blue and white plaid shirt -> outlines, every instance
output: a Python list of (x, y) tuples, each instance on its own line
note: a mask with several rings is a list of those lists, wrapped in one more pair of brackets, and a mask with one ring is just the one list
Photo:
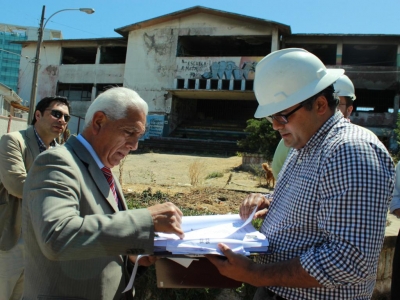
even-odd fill
[(391, 199), (394, 185), (394, 167), (391, 157), (382, 143), (372, 134), (358, 126), (352, 124), (337, 111), (317, 132), (301, 150), (291, 150), (280, 174), (273, 196), (273, 200), (261, 229), (269, 241), (272, 254), (260, 257), (261, 264), (288, 260), (299, 256), (302, 267), (324, 287), (318, 288), (301, 288), (267, 287), (286, 299), (370, 299), (374, 288), (378, 262), (384, 236), (388, 206)]
[[(42, 139), (41, 139), (34, 126), (33, 127), (34, 131), (39, 148), (39, 152), (41, 153), (47, 150), (47, 148), (45, 144)], [(58, 145), (54, 139), (50, 144), (50, 148), (56, 147)]]

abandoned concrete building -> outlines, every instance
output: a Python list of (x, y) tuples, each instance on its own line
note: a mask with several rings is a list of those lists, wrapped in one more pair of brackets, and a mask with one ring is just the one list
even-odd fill
[[(182, 147), (191, 143), (194, 148), (215, 146), (237, 151), (236, 141), (244, 136), (243, 130), (247, 120), (253, 117), (257, 104), (253, 91), (254, 68), (258, 61), (271, 52), (282, 48), (295, 47), (304, 48), (318, 56), (328, 68), (344, 68), (355, 86), (357, 98), (351, 121), (371, 129), (389, 148), (396, 144), (392, 132), (396, 122), (399, 100), (400, 35), (308, 34), (292, 34), (290, 26), (272, 21), (197, 6), (115, 29), (121, 38), (73, 39), (48, 40), (44, 42), (40, 61), (38, 99), (48, 95), (66, 95), (72, 103), (73, 120), (70, 125), (71, 132), (76, 133), (82, 128), (83, 118), (90, 103), (98, 94), (111, 86), (125, 86), (136, 90), (149, 105), (148, 128), (144, 143)], [(18, 93), (23, 99), (29, 99), (32, 75), (27, 71), (33, 66), (28, 62), (21, 59)], [(22, 56), (34, 57), (36, 41), (23, 41)]]

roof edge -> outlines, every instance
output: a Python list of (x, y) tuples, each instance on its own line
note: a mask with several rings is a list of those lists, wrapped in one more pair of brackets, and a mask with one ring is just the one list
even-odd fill
[(127, 36), (130, 31), (166, 22), (174, 19), (183, 17), (199, 13), (204, 13), (236, 19), (240, 19), (244, 20), (262, 23), (269, 23), (279, 27), (279, 30), (286, 34), (291, 34), (291, 29), (289, 25), (284, 24), (264, 19), (249, 16), (240, 14), (223, 11), (221, 10), (213, 9), (201, 6), (196, 6), (177, 11), (146, 20), (118, 28), (113, 30), (123, 36)]

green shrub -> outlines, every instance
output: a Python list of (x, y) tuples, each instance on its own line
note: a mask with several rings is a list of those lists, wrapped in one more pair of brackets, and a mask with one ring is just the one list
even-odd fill
[(209, 174), (206, 176), (206, 179), (218, 178), (223, 177), (223, 173), (219, 172), (213, 172)]
[(400, 161), (400, 115), (399, 113), (397, 117), (396, 128), (394, 130), (395, 136), (396, 134), (396, 139), (398, 148), (392, 155), (393, 158), (396, 163), (399, 161)]
[(273, 156), (276, 148), (281, 138), (278, 132), (273, 129), (271, 123), (264, 118), (260, 120), (256, 119), (251, 119), (247, 120), (247, 126), (245, 132), (249, 133), (245, 139), (238, 141), (238, 146), (245, 151), (255, 153), (262, 154), (266, 161), (272, 161)]

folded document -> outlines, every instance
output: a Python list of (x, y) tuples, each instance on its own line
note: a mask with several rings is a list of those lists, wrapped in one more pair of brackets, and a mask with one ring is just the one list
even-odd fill
[(247, 255), (264, 253), (268, 253), (268, 242), (265, 236), (255, 229), (251, 222), (256, 211), (255, 209), (247, 220), (243, 221), (238, 214), (230, 215), (189, 216), (184, 216), (182, 220), (182, 227), (185, 233), (185, 238), (181, 239), (173, 234), (158, 233), (154, 242), (155, 247), (154, 251), (155, 255), (178, 255), (201, 256), (205, 254), (222, 254), (218, 247), (219, 242), (225, 243), (231, 248), (233, 252)]
[[(224, 243), (228, 245), (233, 252), (242, 254), (247, 256), (257, 254), (263, 254), (268, 253), (268, 242), (265, 236), (255, 229), (251, 222), (257, 209), (255, 209), (248, 219), (243, 222), (238, 214), (227, 215), (185, 216), (182, 219), (182, 228), (185, 234), (185, 239), (180, 239), (174, 234), (158, 233), (154, 241), (154, 255), (169, 257), (169, 259), (164, 258), (156, 261), (157, 286), (161, 288), (180, 288), (209, 287), (231, 288), (240, 286), (239, 282), (233, 280), (220, 275), (218, 271), (206, 258), (202, 257), (206, 254), (216, 254), (223, 255), (218, 246), (219, 243)], [(124, 292), (128, 291), (132, 288), (136, 274), (138, 263), (136, 263), (129, 282)], [(136, 262), (143, 256), (139, 255)]]

